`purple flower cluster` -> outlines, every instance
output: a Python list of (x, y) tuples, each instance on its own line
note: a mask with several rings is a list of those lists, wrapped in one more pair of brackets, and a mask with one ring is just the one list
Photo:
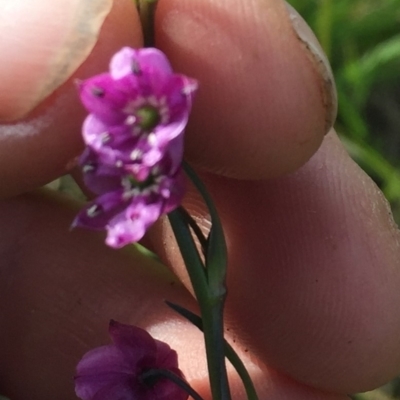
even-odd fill
[(150, 379), (145, 378), (147, 372), (152, 369), (168, 370), (183, 380), (183, 374), (178, 368), (177, 354), (165, 343), (152, 338), (146, 331), (137, 327), (122, 324), (115, 321), (110, 321), (109, 331), (113, 344), (93, 349), (85, 354), (77, 366), (77, 373), (75, 377), (75, 393), (81, 400), (108, 400), (112, 399), (127, 400), (187, 400), (188, 394), (177, 385), (166, 378)]
[(112, 247), (118, 248), (141, 239), (146, 231), (161, 215), (169, 212), (178, 206), (182, 199), (184, 190), (184, 181), (181, 168), (183, 153), (183, 135), (190, 113), (193, 95), (197, 88), (197, 82), (183, 75), (173, 73), (169, 62), (162, 52), (153, 48), (148, 48), (136, 50), (125, 47), (112, 57), (109, 73), (98, 75), (79, 83), (80, 99), (90, 113), (83, 124), (83, 137), (87, 147), (80, 160), (84, 175), (85, 184), (98, 197), (80, 212), (72, 225), (98, 229), (107, 229), (106, 243)]

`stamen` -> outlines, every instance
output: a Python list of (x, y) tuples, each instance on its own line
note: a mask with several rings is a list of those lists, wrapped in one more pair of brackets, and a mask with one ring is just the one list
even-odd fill
[(127, 176), (123, 178), (121, 182), (124, 190), (124, 197), (126, 193), (132, 190), (132, 180)]
[(137, 120), (135, 116), (131, 115), (130, 115), (126, 118), (125, 123), (127, 125), (133, 125), (136, 121)]
[(198, 86), (196, 81), (196, 83), (189, 83), (184, 86), (181, 91), (182, 94), (186, 96), (190, 95), (191, 94), (196, 91)]
[(142, 152), (140, 149), (136, 149), (131, 152), (130, 157), (133, 161), (137, 161), (136, 160), (140, 159), (143, 154), (143, 150)]
[(88, 217), (94, 217), (98, 215), (102, 212), (101, 208), (97, 205), (96, 204), (92, 206), (87, 210), (87, 213)]
[(82, 168), (83, 173), (87, 173), (92, 171), (96, 169), (95, 168), (93, 165), (89, 164), (85, 164)]
[(171, 196), (171, 190), (168, 188), (163, 188), (160, 190), (160, 194), (163, 195), (161, 196), (167, 199)]
[(104, 142), (104, 144), (110, 141), (111, 137), (110, 136), (106, 131), (105, 133), (101, 134), (101, 140), (103, 144)]
[(137, 109), (146, 104), (146, 99), (142, 96), (137, 96), (137, 98), (131, 101), (124, 107), (123, 112), (129, 115), (134, 115)]
[(133, 74), (137, 76), (141, 75), (142, 73), (139, 63), (138, 64), (137, 60), (133, 60), (132, 63), (131, 67), (132, 71)]
[(151, 133), (149, 134), (147, 139), (149, 144), (152, 146), (156, 145), (157, 141), (157, 138), (155, 134), (153, 133)]
[(99, 87), (94, 86), (94, 87), (91, 88), (92, 95), (99, 98), (103, 98), (105, 95), (105, 90)]

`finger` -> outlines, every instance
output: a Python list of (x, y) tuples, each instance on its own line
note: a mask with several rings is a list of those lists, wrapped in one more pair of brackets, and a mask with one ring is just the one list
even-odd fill
[(319, 146), (325, 133), (330, 129), (336, 114), (336, 96), (333, 80), (328, 63), (312, 32), (298, 15), (281, 0), (222, 1), (218, 0), (195, 0), (188, 2), (177, 0), (160, 0), (156, 16), (156, 44), (167, 53), (177, 69), (197, 78), (201, 84), (187, 133), (186, 149), (188, 160), (207, 170), (232, 177), (250, 179), (277, 176), (297, 168), (310, 158)]
[(96, 43), (99, 31), (112, 6), (112, 0), (101, 0), (94, 4), (84, 1), (71, 1), (63, 8), (56, 2), (34, 0), (27, 3), (20, 0), (12, 0), (3, 5), (0, 22), (0, 26), (4, 33), (1, 36), (2, 55), (7, 61), (0, 66), (0, 72), (1, 76), (9, 79), (2, 79), (0, 84), (1, 102), (1, 119), (7, 121), (21, 118), (34, 108), (45, 98), (66, 81), (86, 58)]
[[(164, 298), (191, 306), (191, 300), (176, 280), (156, 263), (132, 249), (116, 252), (106, 248), (96, 233), (84, 231), (68, 231), (76, 210), (70, 203), (56, 195), (46, 196), (42, 193), (2, 202), (0, 216), (2, 222), (0, 251), (1, 255), (1, 308), (0, 317), (2, 329), (0, 333), (1, 343), (8, 344), (0, 346), (1, 359), (0, 386), (13, 399), (73, 398), (73, 378), (75, 366), (81, 356), (90, 348), (108, 343), (107, 330), (108, 322), (111, 318), (127, 323), (154, 324), (177, 320), (163, 303)], [(24, 375), (24, 385), (20, 384), (20, 377)]]
[[(247, 19), (231, 13), (238, 8), (226, 5), (218, 12), (214, 13), (216, 5), (193, 3), (187, 15), (190, 24), (190, 10), (196, 11), (211, 26), (225, 27), (227, 22), (232, 32), (216, 31), (221, 39), (216, 49), (205, 61), (212, 61), (209, 67), (198, 68), (206, 50), (203, 43), (186, 44), (199, 50), (199, 56), (186, 57), (187, 51), (170, 35), (175, 31), (181, 37), (179, 29), (187, 27), (185, 16), (181, 22), (167, 16), (184, 15), (181, 4), (173, 4), (175, 12), (169, 13), (170, 1), (165, 0), (160, 3), (159, 22), (160, 30), (158, 42), (171, 56), (178, 70), (193, 74), (201, 80), (204, 94), (200, 94), (197, 109), (188, 137), (187, 151), (191, 160), (208, 168), (236, 176), (259, 177), (278, 175), (295, 168), (304, 162), (317, 148), (327, 127), (331, 124), (335, 114), (335, 95), (329, 68), (311, 33), (299, 18), (287, 15), (282, 4), (276, 1), (268, 5), (272, 12), (266, 13), (262, 4), (246, 3)], [(37, 108), (20, 124), (3, 126), (0, 130), (2, 134), (0, 176), (4, 184), (0, 195), (10, 195), (42, 184), (69, 170), (80, 149), (81, 139), (78, 133), (83, 116), (81, 107), (76, 104), (75, 90), (67, 82), (57, 92), (58, 96), (52, 96), (53, 101)], [(100, 39), (89, 58), (75, 75), (81, 78), (106, 68), (106, 60), (115, 49), (126, 44), (136, 47), (141, 43), (138, 19), (131, 1), (113, 2), (113, 7), (101, 31)], [(250, 33), (258, 45), (252, 48), (239, 35)], [(241, 73), (248, 69), (245, 59), (254, 60), (254, 53), (258, 61), (251, 65), (252, 73)], [(237, 68), (227, 71), (226, 65), (233, 63)], [(299, 28), (294, 32), (289, 21)], [(210, 90), (218, 86), (225, 90)], [(101, 43), (111, 45), (101, 48)], [(261, 14), (266, 22), (259, 20)], [(213, 146), (208, 148), (211, 138)], [(228, 58), (221, 59), (223, 53)], [(175, 29), (174, 21), (179, 23)], [(42, 54), (38, 51), (31, 54)]]
[[(400, 237), (385, 199), (376, 186), (349, 157), (336, 137), (328, 135), (318, 153), (299, 171), (285, 178), (261, 182), (250, 182), (226, 179), (210, 175), (204, 177), (219, 209), (227, 239), (229, 253), (227, 318), (229, 326), (235, 327), (238, 341), (242, 341), (260, 357), (262, 361), (297, 380), (325, 390), (343, 393), (361, 392), (382, 385), (400, 372), (400, 283), (399, 250)], [(165, 223), (163, 236), (155, 245), (163, 249), (175, 271), (188, 286), (186, 274)], [(189, 193), (187, 206), (207, 229), (210, 225), (197, 195)]]
[[(70, 400), (74, 398), (72, 378), (76, 363), (89, 348), (109, 343), (106, 332), (106, 327), (110, 318), (145, 327), (156, 337), (167, 342), (178, 351), (181, 367), (191, 383), (209, 399), (209, 393), (202, 341), (202, 336), (198, 330), (179, 318), (162, 303), (165, 298), (196, 311), (193, 300), (178, 282), (160, 265), (131, 248), (121, 251), (110, 250), (104, 246), (100, 237), (92, 232), (78, 231), (68, 232), (68, 227), (76, 210), (67, 200), (55, 195), (38, 193), (3, 202), (0, 208), (0, 269), (1, 273), (0, 288), (0, 321), (2, 328), (0, 332), (0, 391), (15, 400), (53, 398)], [(344, 397), (326, 394), (306, 387), (265, 368), (247, 355), (246, 359), (257, 382), (260, 398), (266, 398), (271, 395), (274, 399), (309, 400), (343, 400)], [(242, 388), (236, 376), (232, 375), (234, 399), (245, 399)]]
[[(27, 3), (23, 0), (7, 0), (0, 17), (0, 50), (4, 61), (0, 67), (0, 122), (0, 178), (2, 182), (0, 196), (10, 195), (36, 187), (57, 177), (70, 169), (82, 148), (81, 125), (84, 115), (83, 107), (79, 103), (73, 80), (77, 77), (82, 79), (105, 70), (112, 54), (123, 45), (137, 47), (142, 44), (140, 25), (134, 4), (131, 0), (70, 1), (36, 0)], [(19, 122), (4, 122), (17, 119)]]

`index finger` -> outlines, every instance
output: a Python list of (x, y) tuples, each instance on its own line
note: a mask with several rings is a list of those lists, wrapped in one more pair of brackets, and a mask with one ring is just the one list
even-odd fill
[[(335, 114), (335, 94), (328, 66), (322, 61), (322, 52), (310, 53), (311, 43), (315, 39), (303, 24), (288, 13), (284, 2), (275, 0), (243, 2), (239, 0), (223, 4), (212, 0), (196, 0), (189, 3), (172, 0), (160, 0), (156, 17), (156, 45), (165, 51), (178, 71), (200, 80), (200, 91), (187, 132), (186, 151), (189, 161), (208, 170), (226, 175), (249, 179), (276, 176), (299, 167), (316, 151)], [(44, 102), (26, 115), (21, 123), (0, 125), (0, 177), (3, 183), (0, 192), (2, 196), (18, 193), (45, 183), (68, 171), (81, 150), (80, 126), (84, 117), (71, 80), (67, 80)], [(124, 44), (139, 48), (142, 44), (138, 18), (132, 0), (114, 1), (112, 10), (101, 27), (99, 39), (91, 54), (73, 76), (82, 78), (105, 70), (108, 58)], [(41, 55), (40, 42), (33, 45), (31, 63), (36, 62)], [(301, 25), (301, 34), (293, 29), (292, 20)]]
[(189, 2), (178, 0), (160, 0), (156, 22), (156, 44), (168, 54), (176, 68), (194, 76), (200, 83), (200, 88), (187, 134), (186, 148), (188, 160), (209, 171), (231, 177), (247, 179), (276, 177), (298, 168), (307, 161), (320, 145), (324, 135), (330, 129), (336, 115), (336, 95), (333, 78), (328, 62), (314, 35), (298, 14), (282, 0), (228, 0), (193, 0)]
[(83, 108), (79, 103), (74, 81), (78, 77), (82, 79), (101, 72), (106, 69), (110, 58), (115, 51), (125, 45), (139, 47), (143, 44), (138, 16), (132, 0), (71, 1), (36, 0), (28, 4), (23, 0), (4, 0), (0, 19), (0, 51), (2, 55), (0, 70), (0, 178), (1, 182), (0, 197), (13, 195), (42, 185), (67, 172), (74, 164), (74, 159), (82, 150), (81, 125), (85, 115)]

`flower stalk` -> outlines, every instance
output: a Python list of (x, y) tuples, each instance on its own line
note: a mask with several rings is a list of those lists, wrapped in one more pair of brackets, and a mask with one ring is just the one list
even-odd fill
[(226, 369), (225, 358), (223, 350), (223, 309), (225, 298), (225, 293), (215, 294), (210, 288), (206, 274), (206, 270), (203, 265), (184, 215), (178, 208), (168, 215), (171, 225), (182, 255), (200, 308), (203, 321), (203, 327), (210, 383), (213, 400), (229, 400), (231, 399)]
[[(231, 399), (225, 361), (224, 346), (223, 312), (226, 296), (226, 289), (225, 285), (227, 264), (226, 245), (221, 223), (213, 203), (204, 185), (190, 166), (185, 163), (184, 168), (186, 173), (202, 196), (210, 212), (212, 226), (205, 244), (202, 239), (205, 250), (205, 266), (202, 262), (189, 228), (194, 222), (187, 219), (186, 213), (179, 208), (169, 214), (169, 219), (189, 274), (194, 291), (200, 307), (202, 318), (202, 325), (205, 341), (211, 388), (214, 400), (226, 400)], [(196, 234), (201, 237), (201, 233)]]
[(140, 17), (143, 34), (144, 44), (145, 47), (154, 47), (155, 43), (154, 23), (155, 17), (155, 13), (158, 0), (136, 0), (136, 6)]
[[(258, 400), (258, 396), (255, 389), (254, 385), (248, 372), (244, 364), (238, 355), (230, 344), (224, 339), (224, 349), (225, 355), (237, 372), (243, 383), (246, 393), (248, 400)], [(179, 314), (185, 318), (198, 328), (199, 330), (204, 331), (202, 318), (190, 311), (176, 304), (166, 301), (167, 305)]]
[(165, 378), (169, 380), (174, 383), (185, 391), (195, 400), (204, 400), (186, 381), (176, 374), (166, 369), (159, 369), (153, 368), (155, 369), (150, 369), (143, 373), (140, 378), (144, 381), (149, 380), (151, 381), (157, 379), (161, 378)]
[[(181, 207), (172, 212), (168, 216), (192, 283), (193, 288), (200, 307), (201, 317), (177, 305), (167, 302), (169, 306), (196, 326), (204, 333), (211, 389), (213, 396), (213, 400), (230, 399), (230, 390), (226, 370), (225, 357), (230, 361), (240, 377), (244, 385), (248, 400), (258, 400), (258, 396), (251, 378), (242, 361), (230, 344), (224, 339), (223, 320), (223, 312), (227, 291), (225, 286), (227, 267), (227, 254), (225, 238), (221, 222), (218, 213), (210, 196), (205, 186), (191, 167), (185, 161), (183, 167), (185, 172), (201, 195), (209, 211), (211, 220), (211, 228), (207, 239), (190, 215)], [(203, 265), (190, 231), (189, 226), (199, 240), (205, 255), (205, 265)], [(205, 279), (199, 279), (200, 275), (205, 275)]]

